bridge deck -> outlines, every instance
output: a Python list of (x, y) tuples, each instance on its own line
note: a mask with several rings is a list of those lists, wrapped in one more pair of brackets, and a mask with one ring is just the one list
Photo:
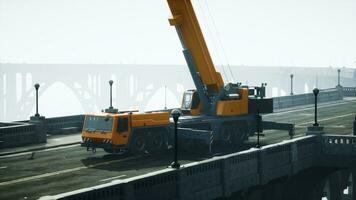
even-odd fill
[[(26, 197), (32, 199), (47, 195), (52, 195), (77, 189), (107, 183), (115, 179), (125, 179), (148, 173), (153, 171), (165, 169), (167, 165), (171, 162), (172, 156), (169, 152), (158, 155), (147, 155), (131, 157), (109, 155), (99, 150), (95, 155), (78, 146), (69, 146), (71, 147), (39, 151), (30, 159), (31, 153), (0, 157), (0, 199), (17, 199)], [(356, 111), (356, 99), (349, 99), (332, 103), (328, 103), (320, 105), (319, 120), (320, 124), (324, 125), (326, 132), (342, 134), (350, 134), (352, 130), (352, 124)], [(293, 122), (296, 124), (296, 138), (304, 135), (305, 129), (313, 120), (313, 108), (309, 106), (288, 110), (284, 110), (264, 116), (264, 119), (272, 121)], [(279, 142), (288, 139), (288, 134), (284, 132), (274, 131), (268, 131), (261, 141), (263, 145)], [(206, 159), (209, 156), (199, 153), (186, 153), (182, 152), (180, 156), (182, 164), (192, 163)], [(253, 138), (242, 148), (247, 149), (256, 144), (255, 138)], [(223, 153), (231, 153), (231, 150), (222, 148)]]

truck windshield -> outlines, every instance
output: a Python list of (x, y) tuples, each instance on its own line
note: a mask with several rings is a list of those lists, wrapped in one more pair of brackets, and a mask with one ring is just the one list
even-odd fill
[(112, 130), (112, 124), (113, 120), (112, 117), (106, 116), (88, 116), (85, 118), (84, 129), (84, 130), (89, 131), (94, 131), (107, 132), (111, 132)]

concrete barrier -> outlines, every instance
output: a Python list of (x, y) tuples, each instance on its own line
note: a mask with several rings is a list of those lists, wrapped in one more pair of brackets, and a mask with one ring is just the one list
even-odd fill
[[(48, 196), (40, 199), (68, 199), (72, 200), (97, 199), (199, 199), (203, 199), (207, 200), (214, 199), (221, 197), (229, 197), (232, 193), (246, 189), (255, 186), (264, 185), (273, 180), (297, 173), (312, 166), (320, 156), (318, 149), (320, 142), (320, 137), (310, 135), (267, 146), (260, 149), (250, 149), (245, 151), (223, 156), (213, 158), (198, 162), (187, 164), (177, 170), (171, 169), (166, 169), (140, 176), (80, 190), (53, 196)], [(110, 192), (112, 190), (117, 192)]]
[(274, 179), (285, 176), (290, 174), (291, 170), (290, 147), (290, 143), (277, 143), (279, 144), (272, 145), (266, 146), (268, 147), (263, 147), (260, 152), (260, 179), (261, 179), (260, 183), (263, 185)]
[(0, 141), (2, 141), (0, 144), (0, 148), (4, 148), (16, 146), (20, 146), (28, 144), (37, 143), (41, 142), (38, 136), (36, 129), (36, 125), (23, 123), (24, 124), (14, 124), (0, 127)]
[[(43, 200), (48, 199), (83, 200), (88, 199), (190, 199), (203, 199), (207, 200), (214, 199), (221, 197), (229, 197), (232, 193), (247, 189), (251, 187), (264, 185), (273, 180), (296, 174), (301, 171), (313, 167), (351, 167), (355, 165), (356, 161), (356, 136), (324, 135), (309, 135), (307, 136), (293, 139), (270, 145), (265, 146), (260, 149), (255, 148), (240, 152), (218, 157), (211, 158), (200, 162), (191, 163), (183, 166), (179, 170), (170, 169), (166, 169), (135, 177), (106, 184), (74, 191), (58, 195), (42, 197)], [(345, 162), (345, 160), (350, 160), (350, 162)]]
[(356, 87), (342, 87), (343, 95), (347, 97), (356, 97)]
[(9, 123), (0, 123), (0, 148), (14, 147), (21, 146), (38, 143), (46, 143), (46, 134), (62, 134), (69, 133), (80, 132), (82, 128), (84, 119), (84, 115), (73, 115), (75, 116), (58, 117), (42, 119), (31, 121), (25, 121)]
[(223, 192), (223, 184), (221, 173), (222, 175), (222, 170), (221, 166), (222, 164), (220, 159), (212, 159), (212, 160), (189, 164), (182, 168), (179, 172), (179, 192), (178, 196), (182, 199), (201, 199), (203, 200), (214, 199), (222, 196)]
[(294, 154), (293, 156), (297, 158), (292, 161), (292, 164), (293, 174), (295, 174), (302, 170), (309, 168), (314, 165), (317, 161), (318, 156), (321, 154), (321, 150), (319, 142), (318, 143), (319, 138), (314, 136), (307, 136), (302, 139), (298, 139), (292, 146), (292, 152), (290, 153)]
[(356, 166), (356, 136), (346, 135), (340, 136), (342, 135), (324, 135), (321, 141), (323, 158), (321, 159), (321, 163), (323, 166), (330, 167), (330, 166), (335, 167), (343, 167)]
[(58, 117), (50, 118), (45, 119), (45, 126), (48, 133), (53, 134), (58, 134), (72, 132), (80, 132), (83, 126), (84, 119), (84, 115), (75, 115), (73, 116)]
[(327, 135), (323, 137), (322, 143), (323, 149), (323, 153), (330, 155), (356, 155), (356, 137), (354, 136), (349, 136), (343, 135), (345, 136), (335, 135)]
[(230, 196), (233, 192), (242, 190), (242, 189), (251, 187), (259, 184), (260, 182), (258, 163), (259, 154), (258, 153), (259, 149), (250, 149), (250, 150), (239, 152), (234, 154), (228, 155), (223, 158), (224, 159), (222, 168), (224, 173), (223, 179), (225, 184), (224, 191), (224, 196)]
[[(273, 98), (273, 105), (274, 109), (280, 109), (310, 104), (314, 104), (314, 94), (312, 93), (308, 93), (306, 94), (302, 94), (287, 96), (277, 97)], [(343, 92), (336, 88), (332, 88), (334, 89), (330, 89), (320, 90), (320, 91), (318, 99), (318, 102), (325, 102), (341, 100), (343, 99)]]
[[(174, 199), (178, 194), (177, 183), (179, 178), (177, 172), (173, 169), (166, 169), (159, 172), (154, 172), (149, 174), (136, 177), (125, 180), (125, 183), (118, 184), (123, 188), (121, 190), (125, 195), (123, 199), (133, 199), (137, 200), (154, 199)], [(115, 183), (112, 184), (115, 185)]]

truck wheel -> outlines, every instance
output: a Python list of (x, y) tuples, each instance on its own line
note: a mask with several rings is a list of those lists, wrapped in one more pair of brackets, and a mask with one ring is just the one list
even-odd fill
[(222, 128), (221, 133), (221, 141), (225, 144), (230, 144), (232, 143), (232, 139), (233, 133), (232, 135), (233, 129), (229, 126), (225, 126), (227, 127)]
[(246, 139), (246, 134), (242, 128), (236, 127), (235, 130), (235, 132), (232, 139), (232, 142), (235, 147), (239, 148), (243, 143)]
[(146, 149), (146, 139), (144, 135), (142, 134), (136, 134), (133, 138), (133, 140), (131, 144), (131, 148), (130, 148), (132, 153), (136, 154), (140, 154), (144, 153), (144, 152)]
[(104, 148), (104, 151), (107, 153), (113, 153), (113, 149), (111, 148)]
[(163, 148), (164, 142), (163, 134), (160, 132), (154, 132), (156, 133), (151, 133), (150, 136), (149, 142), (150, 140), (149, 147), (149, 151), (152, 152), (158, 152)]

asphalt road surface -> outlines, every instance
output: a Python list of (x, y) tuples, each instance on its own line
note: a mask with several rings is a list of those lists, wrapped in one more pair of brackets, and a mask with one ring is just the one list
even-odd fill
[[(169, 151), (155, 155), (147, 154), (139, 156), (117, 155), (110, 155), (99, 149), (96, 153), (88, 152), (83, 148), (78, 145), (72, 145), (63, 147), (49, 149), (4, 156), (0, 156), (0, 199), (36, 199), (42, 196), (53, 195), (82, 188), (110, 182), (114, 180), (127, 178), (143, 174), (165, 168), (172, 162), (173, 154)], [(335, 134), (351, 134), (353, 122), (356, 114), (356, 99), (344, 99), (346, 100), (336, 102), (321, 104), (319, 107), (319, 124), (325, 127), (326, 133)], [(287, 122), (296, 124), (296, 138), (305, 135), (306, 127), (314, 123), (314, 107), (310, 105), (290, 109), (280, 110), (275, 113), (264, 115), (263, 119), (268, 121)], [(287, 131), (264, 131), (265, 136), (260, 139), (262, 145), (274, 143), (289, 139)], [(203, 160), (212, 156), (205, 152), (180, 152), (179, 157), (181, 164)], [(249, 140), (241, 149), (249, 148), (256, 145), (256, 137), (251, 137)], [(233, 150), (226, 148), (214, 150), (223, 154), (231, 152)]]

